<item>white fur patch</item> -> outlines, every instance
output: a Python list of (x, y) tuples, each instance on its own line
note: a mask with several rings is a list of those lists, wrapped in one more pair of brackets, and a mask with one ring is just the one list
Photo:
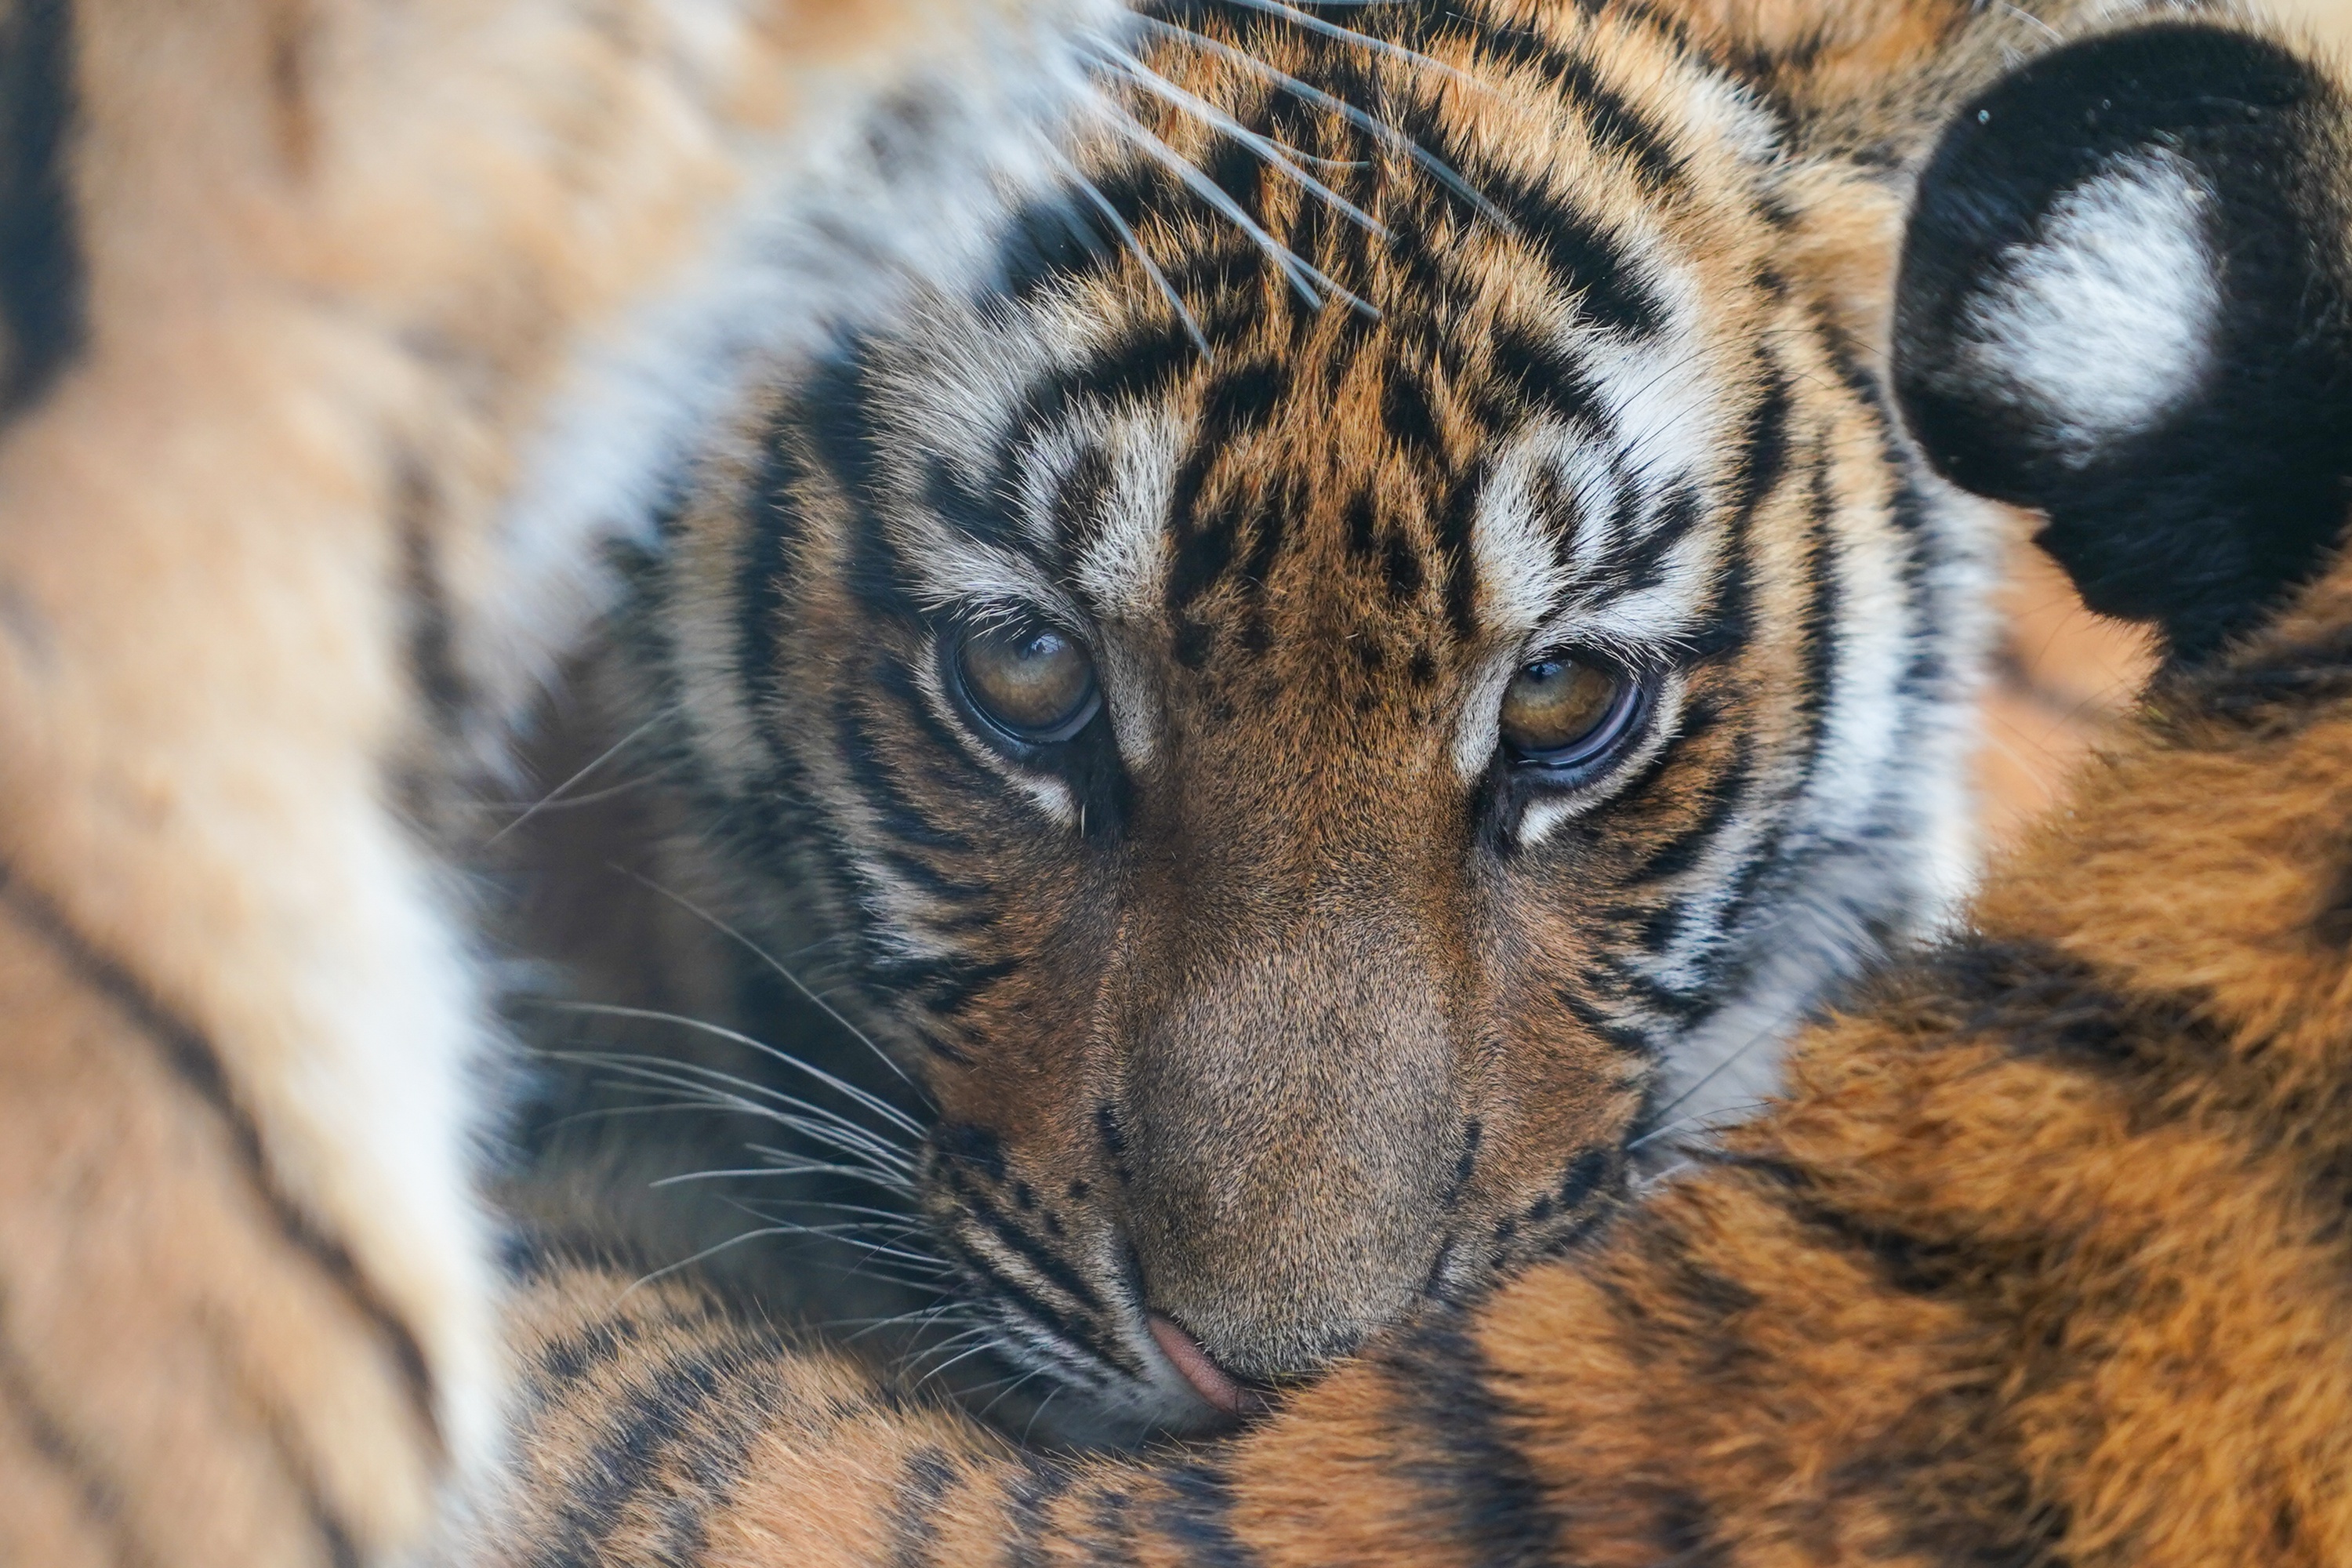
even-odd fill
[(2053, 421), (2063, 452), (2081, 461), (2115, 438), (2150, 427), (2195, 390), (2209, 366), (2211, 330), (2221, 304), (2215, 263), (2204, 237), (2208, 197), (2189, 164), (2167, 151), (2124, 161), (2068, 194), (2054, 205), (2037, 240), (2003, 255), (2004, 286), (1969, 310), (1967, 357), (1975, 370), (2016, 389), (2015, 399)]
[(1166, 531), (1185, 434), (1178, 418), (1163, 407), (1138, 412), (1117, 421), (1104, 437), (1112, 456), (1113, 478), (1092, 542), (1076, 567), (1076, 582), (1107, 616), (1141, 620), (1152, 615), (1163, 593), (1169, 545)]

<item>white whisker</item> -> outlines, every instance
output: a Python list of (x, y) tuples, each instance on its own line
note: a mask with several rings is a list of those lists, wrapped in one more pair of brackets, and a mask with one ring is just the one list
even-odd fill
[(2053, 43), (2063, 44), (2066, 41), (2065, 35), (2041, 17), (2009, 0), (1999, 0), (2000, 7), (2007, 13), (2035, 26)]
[[(756, 1167), (714, 1169), (677, 1173), (656, 1179), (649, 1184), (657, 1188), (724, 1179), (742, 1179), (825, 1174), (870, 1183), (881, 1181), (873, 1171), (861, 1167), (815, 1161), (810, 1161), (788, 1166), (766, 1165)], [(890, 1191), (910, 1190), (904, 1182), (890, 1184)]]
[(999, 1348), (992, 1337), (943, 1362), (921, 1376), (917, 1386), (940, 1378), (950, 1369), (972, 1356), (993, 1352)]
[(627, 876), (690, 913), (744, 948), (784, 980), (877, 1058), (916, 1093), (928, 1099), (924, 1092), (888, 1053), (782, 963), (732, 926), (677, 893), (630, 869), (608, 863), (611, 868)]
[(723, 1026), (681, 1015), (617, 1005), (581, 1002), (550, 1002), (545, 1005), (588, 1014), (672, 1024), (721, 1038), (760, 1053), (808, 1076), (843, 1094), (912, 1136), (920, 1138), (926, 1131), (921, 1124), (878, 1097), (772, 1045)]
[(771, 1226), (739, 1234), (638, 1278), (624, 1289), (620, 1299), (625, 1300), (636, 1289), (687, 1268), (746, 1242), (781, 1235), (792, 1234), (795, 1227), (785, 1226)]
[(960, 1301), (875, 1319), (845, 1319), (829, 1321), (820, 1326), (827, 1331), (863, 1325), (841, 1339), (845, 1344), (886, 1329), (908, 1325), (924, 1329), (950, 1318), (966, 1310), (965, 1304)]
[(1024, 1447), (1027, 1445), (1032, 1431), (1046, 1407), (1065, 1385), (1057, 1383), (1038, 1404), (1024, 1430), (1021, 1442)]
[(1391, 41), (1353, 30), (1315, 16), (1285, 0), (1228, 0), (1234, 4), (1285, 18), (1307, 30), (1378, 52), (1413, 65), (1430, 69), (1471, 86), (1485, 89), (1487, 84), (1453, 66)]
[(1139, 86), (1179, 108), (1185, 109), (1242, 145), (1377, 237), (1387, 240), (1391, 231), (1360, 207), (1289, 160), (1275, 142), (1249, 129), (1217, 106), (1153, 71), (1129, 51), (1113, 45), (1100, 45), (1096, 50), (1097, 58), (1110, 63)]
[(1759, 1029), (1738, 1046), (1727, 1053), (1702, 1075), (1657, 1111), (1660, 1116), (1665, 1116), (1683, 1104), (1759, 1045), (1778, 1040), (1784, 1033), (1783, 1026), (1772, 1025)]
[(1048, 140), (1040, 135), (1039, 142), (1067, 179), (1082, 192), (1121, 237), (1122, 241), (1171, 306), (1203, 359), (1213, 363), (1214, 354), (1199, 323), (1156, 261), (1150, 257), (1129, 225), (1081, 169)]
[[(824, 1107), (705, 1065), (640, 1054), (583, 1051), (549, 1052), (549, 1058), (601, 1067), (634, 1079), (721, 1098), (737, 1109), (789, 1125), (845, 1152), (873, 1157), (879, 1167), (909, 1172), (913, 1163), (904, 1149), (883, 1140), (874, 1130), (865, 1128)], [(791, 1107), (800, 1115), (782, 1115), (758, 1102), (763, 1099)]]
[(662, 720), (657, 715), (645, 721), (488, 838), (485, 846), (495, 845), (530, 820), (542, 810), (564, 796), (568, 792), (650, 731)]
[(1133, 144), (1173, 173), (1193, 194), (1248, 235), (1285, 274), (1297, 292), (1311, 306), (1321, 309), (1328, 296), (1339, 298), (1376, 320), (1379, 310), (1292, 252), (1247, 214), (1222, 187), (1123, 109), (1112, 105), (1110, 114)]
[(1763, 1109), (1766, 1102), (1753, 1101), (1743, 1105), (1715, 1108), (1660, 1124), (1625, 1145), (1627, 1152), (1633, 1152), (1681, 1128), (1696, 1126), (1714, 1131)]
[(1398, 129), (1358, 107), (1225, 43), (1159, 17), (1139, 17), (1140, 25), (1227, 60), (1257, 74), (1296, 96), (1340, 115), (1414, 163), (1469, 204), (1486, 219), (1508, 235), (1518, 232), (1509, 216), (1456, 171)]

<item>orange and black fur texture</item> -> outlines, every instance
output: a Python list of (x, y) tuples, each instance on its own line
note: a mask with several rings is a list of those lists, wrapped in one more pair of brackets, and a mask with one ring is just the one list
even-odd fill
[(2153, 620), (2173, 653), (2128, 734), (2085, 776), (2069, 809), (1993, 869), (1959, 931), (1882, 973), (1791, 1046), (1782, 1097), (1592, 1236), (1467, 1303), (1431, 1305), (1234, 1437), (1135, 1459), (1025, 1454), (963, 1417), (917, 1405), (674, 1282), (620, 1295), (618, 1279), (557, 1269), (541, 1280), (521, 1321), (539, 1394), (501, 1563), (2105, 1564), (2335, 1563), (2352, 1556), (2352, 1293), (2345, 1221), (2352, 1145), (2352, 568), (2338, 552), (2352, 482), (2352, 104), (2334, 76), (2250, 32), (2179, 22), (2099, 37), (2050, 52), (1968, 103), (1927, 169), (1914, 207), (1895, 313), (1895, 376), (1910, 427), (1945, 471), (2046, 515), (2045, 539), (2096, 604)]
[(499, 752), (508, 721), (609, 594), (605, 544), (639, 532), (681, 457), (762, 356), (797, 354), (915, 280), (961, 278), (992, 202), (1036, 177), (1034, 132), (1078, 100), (1076, 37), (1113, 19), (1110, 7), (905, 0), (7, 0), (0, 5), (0, 1561), (12, 1564), (328, 1564), (416, 1561), (447, 1498), (493, 1463), (505, 1427), (498, 1274), (475, 1182), (503, 1067), (462, 884), (446, 870), (465, 777)]
[[(1423, 1302), (1460, 1298), (1591, 1228), (1678, 1133), (1756, 1100), (1787, 1030), (1855, 970), (1921, 940), (1969, 873), (1963, 785), (1991, 531), (1981, 503), (1937, 480), (1896, 429), (1883, 345), (1909, 180), (1945, 114), (2069, 16), (2064, 7), (1768, 9), (1742, 42), (1670, 5), (1378, 5), (1334, 23), (1236, 5), (1169, 5), (1144, 21), (1145, 48), (1102, 56), (1122, 108), (1066, 154), (1082, 182), (1016, 214), (993, 287), (929, 293), (744, 418), (647, 570), (635, 627), (649, 741), (680, 795), (691, 886), (772, 952), (830, 940), (828, 998), (919, 1087), (813, 1129), (814, 1153), (900, 1206), (887, 1266), (939, 1270), (950, 1322), (1078, 1414), (1192, 1431), (1323, 1366)], [(745, 1099), (737, 1060), (624, 1068)]]

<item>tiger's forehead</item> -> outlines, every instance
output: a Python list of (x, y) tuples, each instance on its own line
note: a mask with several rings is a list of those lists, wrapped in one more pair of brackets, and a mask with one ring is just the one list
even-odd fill
[(923, 457), (890, 521), (918, 596), (940, 607), (1015, 601), (1082, 623), (1158, 626), (1185, 664), (1231, 645), (1349, 637), (1404, 620), (1482, 647), (1569, 634), (1590, 643), (1655, 646), (1684, 635), (1706, 599), (1744, 426), (1762, 392), (1753, 344), (1769, 315), (1769, 121), (1733, 87), (1699, 67), (1662, 67), (1653, 40), (1636, 51), (1611, 23), (1570, 16), (1442, 30), (1405, 59), (1292, 27), (1240, 34), (1203, 19), (1136, 65), (1155, 77), (1080, 153), (1088, 189), (1027, 216), (1002, 295), (936, 305), (884, 356), (880, 417)]

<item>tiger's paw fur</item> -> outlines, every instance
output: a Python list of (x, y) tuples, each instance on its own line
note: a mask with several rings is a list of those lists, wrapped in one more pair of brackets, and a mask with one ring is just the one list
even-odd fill
[(504, 1385), (490, 1228), (474, 1191), (501, 1069), (459, 879), (463, 792), (555, 658), (607, 597), (604, 546), (641, 533), (680, 455), (756, 361), (802, 353), (913, 279), (956, 278), (990, 209), (1034, 177), (1034, 132), (1077, 99), (1076, 40), (1113, 16), (1092, 2), (462, 0), (179, 6), (145, 0), (17, 0), (0, 14), (0, 1562), (292, 1565), (406, 1560), (501, 1447)]

